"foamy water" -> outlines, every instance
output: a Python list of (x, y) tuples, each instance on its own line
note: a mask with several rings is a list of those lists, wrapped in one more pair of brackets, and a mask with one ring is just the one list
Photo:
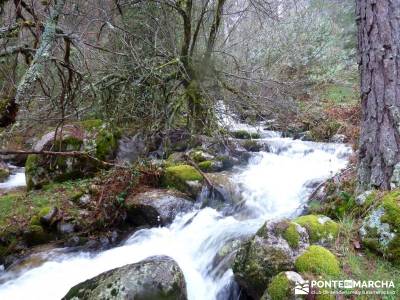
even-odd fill
[[(3, 278), (7, 276), (13, 278), (0, 286), (0, 299), (21, 300), (50, 300), (62, 298), (71, 287), (102, 272), (128, 264), (136, 262), (153, 255), (167, 255), (175, 259), (183, 271), (187, 285), (189, 300), (227, 299), (232, 291), (233, 274), (229, 268), (221, 272), (215, 272), (213, 261), (216, 254), (227, 242), (254, 234), (267, 219), (296, 215), (312, 190), (307, 184), (326, 179), (346, 166), (350, 149), (342, 144), (326, 144), (296, 141), (275, 136), (262, 140), (269, 145), (271, 151), (255, 154), (246, 168), (238, 172), (233, 178), (241, 188), (245, 204), (241, 210), (252, 212), (237, 218), (240, 213), (236, 211), (235, 215), (226, 216), (211, 208), (206, 208), (190, 212), (180, 216), (168, 227), (147, 229), (136, 232), (121, 246), (96, 254), (84, 252), (54, 256), (41, 266), (26, 271), (21, 274), (3, 274)], [(263, 136), (271, 136), (269, 133)]]

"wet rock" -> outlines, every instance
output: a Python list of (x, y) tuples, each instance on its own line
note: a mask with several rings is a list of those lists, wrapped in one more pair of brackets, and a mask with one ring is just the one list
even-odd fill
[(345, 135), (341, 134), (337, 134), (333, 135), (330, 139), (330, 142), (333, 143), (345, 143), (347, 141), (347, 137)]
[(166, 168), (161, 180), (163, 186), (169, 188), (173, 188), (184, 193), (186, 193), (194, 198), (196, 198), (202, 187), (203, 177), (194, 167), (187, 165), (178, 165), (176, 166), (168, 167)]
[(314, 139), (314, 138), (311, 132), (309, 131), (305, 131), (303, 132), (299, 133), (293, 137), (295, 138), (293, 139), (299, 139), (303, 141), (313, 141)]
[(400, 260), (400, 193), (397, 189), (397, 191), (388, 192), (382, 199), (382, 201), (380, 205), (369, 213), (369, 215), (365, 218), (359, 231), (362, 242), (369, 248), (383, 255), (387, 258), (398, 264)]
[(63, 297), (64, 300), (115, 299), (145, 299), (162, 300), (166, 299), (183, 300), (187, 300), (187, 294), (185, 281), (182, 272), (176, 262), (170, 258), (165, 256), (155, 256), (139, 262), (108, 271), (75, 286)]
[(253, 238), (243, 244), (238, 251), (232, 268), (237, 282), (242, 289), (249, 295), (255, 299), (259, 299), (263, 294), (272, 277), (283, 271), (293, 269), (296, 257), (309, 245), (307, 232), (302, 228), (295, 226), (296, 234), (296, 243), (289, 243), (286, 239), (288, 235), (284, 234), (291, 224), (288, 220), (286, 220), (268, 222), (259, 230)]
[(179, 192), (170, 190), (157, 189), (153, 189), (142, 193), (130, 196), (125, 200), (125, 204), (127, 211), (127, 217), (129, 222), (137, 226), (147, 225), (152, 226), (166, 225), (170, 224), (179, 213), (186, 212), (193, 208), (193, 203), (190, 198)]
[(300, 295), (294, 295), (294, 290), (296, 285), (300, 283), (301, 284), (305, 283), (305, 281), (300, 274), (292, 271), (285, 271), (287, 272), (282, 272), (272, 278), (271, 282), (268, 287), (261, 299), (262, 300), (297, 300), (304, 299), (304, 297)]

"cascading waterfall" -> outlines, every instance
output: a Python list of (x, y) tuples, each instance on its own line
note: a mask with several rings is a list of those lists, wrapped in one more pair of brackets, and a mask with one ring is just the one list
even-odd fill
[(0, 278), (4, 282), (0, 287), (0, 299), (22, 300), (29, 299), (36, 300), (59, 299), (66, 294), (71, 287), (104, 271), (139, 261), (152, 255), (167, 255), (175, 259), (183, 271), (187, 285), (189, 300), (218, 299), (229, 299), (232, 291), (233, 273), (228, 267), (216, 269), (215, 257), (219, 250), (230, 241), (240, 239), (255, 233), (266, 220), (299, 214), (314, 184), (328, 178), (346, 166), (351, 149), (341, 144), (325, 144), (293, 140), (264, 132), (262, 141), (268, 144), (269, 152), (256, 153), (245, 168), (237, 169), (233, 179), (241, 189), (244, 201), (240, 207), (233, 210), (230, 216), (211, 208), (203, 208), (177, 217), (169, 227), (146, 229), (138, 231), (120, 246), (100, 253), (90, 253), (86, 252), (62, 254), (52, 252), (43, 254), (48, 260), (41, 266), (18, 273), (5, 272)]

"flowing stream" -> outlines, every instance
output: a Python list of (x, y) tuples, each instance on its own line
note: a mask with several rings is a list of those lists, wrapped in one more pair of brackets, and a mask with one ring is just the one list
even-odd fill
[(18, 187), (22, 187), (26, 185), (25, 178), (24, 168), (20, 168), (10, 165), (7, 166), (10, 168), (11, 172), (10, 176), (7, 178), (5, 182), (1, 182), (0, 185), (0, 190), (8, 190), (13, 189)]
[(199, 209), (177, 217), (169, 227), (146, 229), (138, 231), (120, 246), (100, 253), (83, 252), (64, 254), (53, 252), (44, 253), (48, 261), (38, 267), (23, 271), (19, 273), (4, 272), (0, 277), (4, 283), (0, 287), (0, 299), (15, 300), (32, 300), (59, 299), (66, 294), (71, 287), (102, 272), (128, 264), (136, 262), (153, 255), (167, 255), (175, 259), (183, 271), (187, 285), (189, 300), (234, 299), (233, 272), (227, 267), (222, 267), (215, 263), (216, 255), (224, 245), (233, 240), (237, 240), (255, 233), (265, 221), (274, 218), (295, 216), (300, 213), (303, 205), (317, 183), (330, 177), (346, 166), (351, 149), (341, 144), (325, 144), (293, 140), (265, 132), (262, 140), (269, 146), (269, 152), (261, 152), (254, 155), (247, 166), (240, 169), (236, 169), (232, 178), (240, 189), (245, 203), (228, 215), (211, 208)]

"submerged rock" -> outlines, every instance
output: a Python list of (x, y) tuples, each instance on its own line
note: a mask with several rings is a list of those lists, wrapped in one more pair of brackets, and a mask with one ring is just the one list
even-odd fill
[[(256, 234), (253, 238), (242, 245), (237, 253), (233, 266), (233, 271), (237, 282), (242, 289), (249, 295), (255, 299), (260, 299), (271, 280), (274, 276), (283, 271), (293, 269), (295, 259), (308, 245), (308, 235), (305, 229), (293, 224), (286, 220), (280, 221), (267, 222)], [(294, 238), (287, 238), (292, 234), (286, 234), (288, 227), (290, 232), (294, 227), (297, 233)], [(286, 239), (291, 240), (292, 247)]]
[(167, 300), (187, 300), (186, 284), (181, 270), (174, 260), (165, 256), (154, 256), (146, 259), (137, 263), (128, 265), (108, 271), (75, 286), (63, 297), (63, 300), (81, 300), (110, 299)]
[(142, 193), (130, 196), (125, 200), (125, 204), (127, 211), (127, 217), (129, 222), (137, 226), (148, 225), (152, 226), (167, 225), (171, 223), (179, 213), (186, 212), (193, 208), (193, 204), (187, 196), (179, 192), (171, 190), (153, 189)]
[(383, 197), (382, 202), (379, 206), (370, 212), (368, 216), (364, 220), (360, 232), (361, 239), (366, 246), (375, 251), (381, 254), (398, 264), (400, 263), (400, 191), (396, 190), (388, 193)]

